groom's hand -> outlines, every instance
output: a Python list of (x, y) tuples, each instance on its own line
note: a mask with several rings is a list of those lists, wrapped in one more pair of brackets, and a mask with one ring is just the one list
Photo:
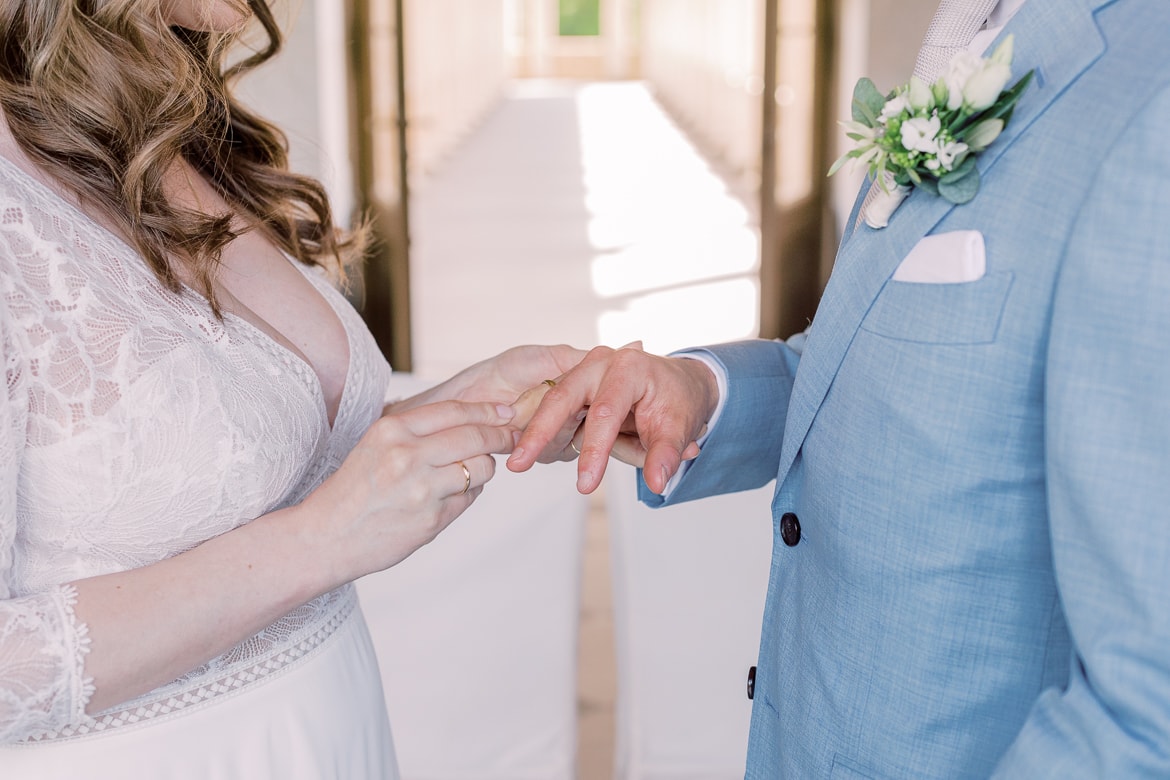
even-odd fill
[(716, 406), (719, 391), (713, 374), (703, 363), (694, 360), (653, 356), (636, 345), (615, 350), (603, 347), (595, 348), (575, 367), (560, 377), (545, 395), (506, 464), (511, 471), (527, 471), (585, 408), (587, 412), (579, 438), (578, 491), (590, 494), (600, 483), (618, 435), (635, 435), (645, 455), (641, 464), (648, 488), (661, 494), (684, 458), (698, 454), (694, 443)]

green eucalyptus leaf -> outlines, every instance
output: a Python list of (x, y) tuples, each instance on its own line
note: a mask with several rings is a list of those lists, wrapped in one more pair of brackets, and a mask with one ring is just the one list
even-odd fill
[(973, 164), (973, 158), (968, 159), (972, 164), (969, 169), (956, 178), (954, 174), (959, 173), (959, 169), (945, 175), (938, 180), (938, 195), (952, 204), (960, 205), (969, 202), (977, 194), (980, 184), (980, 174)]
[(1029, 85), (1034, 74), (1034, 70), (1030, 70), (1012, 87), (1003, 93), (994, 105), (985, 111), (981, 118), (987, 119), (1002, 118), (1006, 122), (1024, 90)]
[(878, 123), (878, 118), (886, 101), (874, 84), (868, 77), (862, 77), (857, 83), (854, 89), (852, 103), (852, 116), (854, 120), (872, 127)]
[(966, 142), (971, 150), (977, 152), (987, 148), (1001, 133), (1005, 124), (1003, 119), (986, 119), (956, 135), (956, 139)]
[(952, 182), (956, 182), (974, 173), (977, 177), (978, 173), (974, 156), (965, 155), (955, 168), (939, 177), (940, 183), (944, 180), (948, 180)]
[(938, 196), (939, 192), (937, 180), (932, 177), (922, 177), (918, 185), (919, 188), (933, 196)]

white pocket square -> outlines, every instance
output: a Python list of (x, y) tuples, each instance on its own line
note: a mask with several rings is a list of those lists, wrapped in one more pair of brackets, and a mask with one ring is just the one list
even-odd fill
[(903, 260), (895, 271), (893, 280), (902, 282), (943, 284), (970, 282), (982, 278), (986, 270), (985, 247), (982, 233), (975, 230), (963, 230), (930, 235), (921, 239)]

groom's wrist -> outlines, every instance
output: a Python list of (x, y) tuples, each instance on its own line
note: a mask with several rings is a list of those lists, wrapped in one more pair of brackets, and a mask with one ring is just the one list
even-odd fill
[(699, 441), (700, 447), (715, 426), (722, 412), (727, 392), (728, 379), (725, 368), (712, 356), (700, 351), (673, 353), (671, 357), (684, 359), (692, 362), (688, 371), (697, 377), (697, 386), (702, 388), (701, 410), (705, 415), (706, 431)]

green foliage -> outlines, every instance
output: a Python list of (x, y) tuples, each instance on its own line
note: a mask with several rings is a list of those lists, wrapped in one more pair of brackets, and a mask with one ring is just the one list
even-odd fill
[(886, 102), (886, 98), (878, 90), (872, 81), (866, 77), (862, 77), (857, 83), (854, 89), (852, 101), (852, 118), (856, 121), (872, 127), (878, 124), (878, 117)]
[(964, 162), (952, 171), (945, 174), (937, 179), (937, 189), (940, 196), (951, 203), (958, 205), (968, 202), (973, 199), (978, 191), (980, 183), (980, 175), (973, 156), (968, 156)]
[(596, 36), (600, 34), (600, 5), (599, 0), (559, 0), (559, 36)]

